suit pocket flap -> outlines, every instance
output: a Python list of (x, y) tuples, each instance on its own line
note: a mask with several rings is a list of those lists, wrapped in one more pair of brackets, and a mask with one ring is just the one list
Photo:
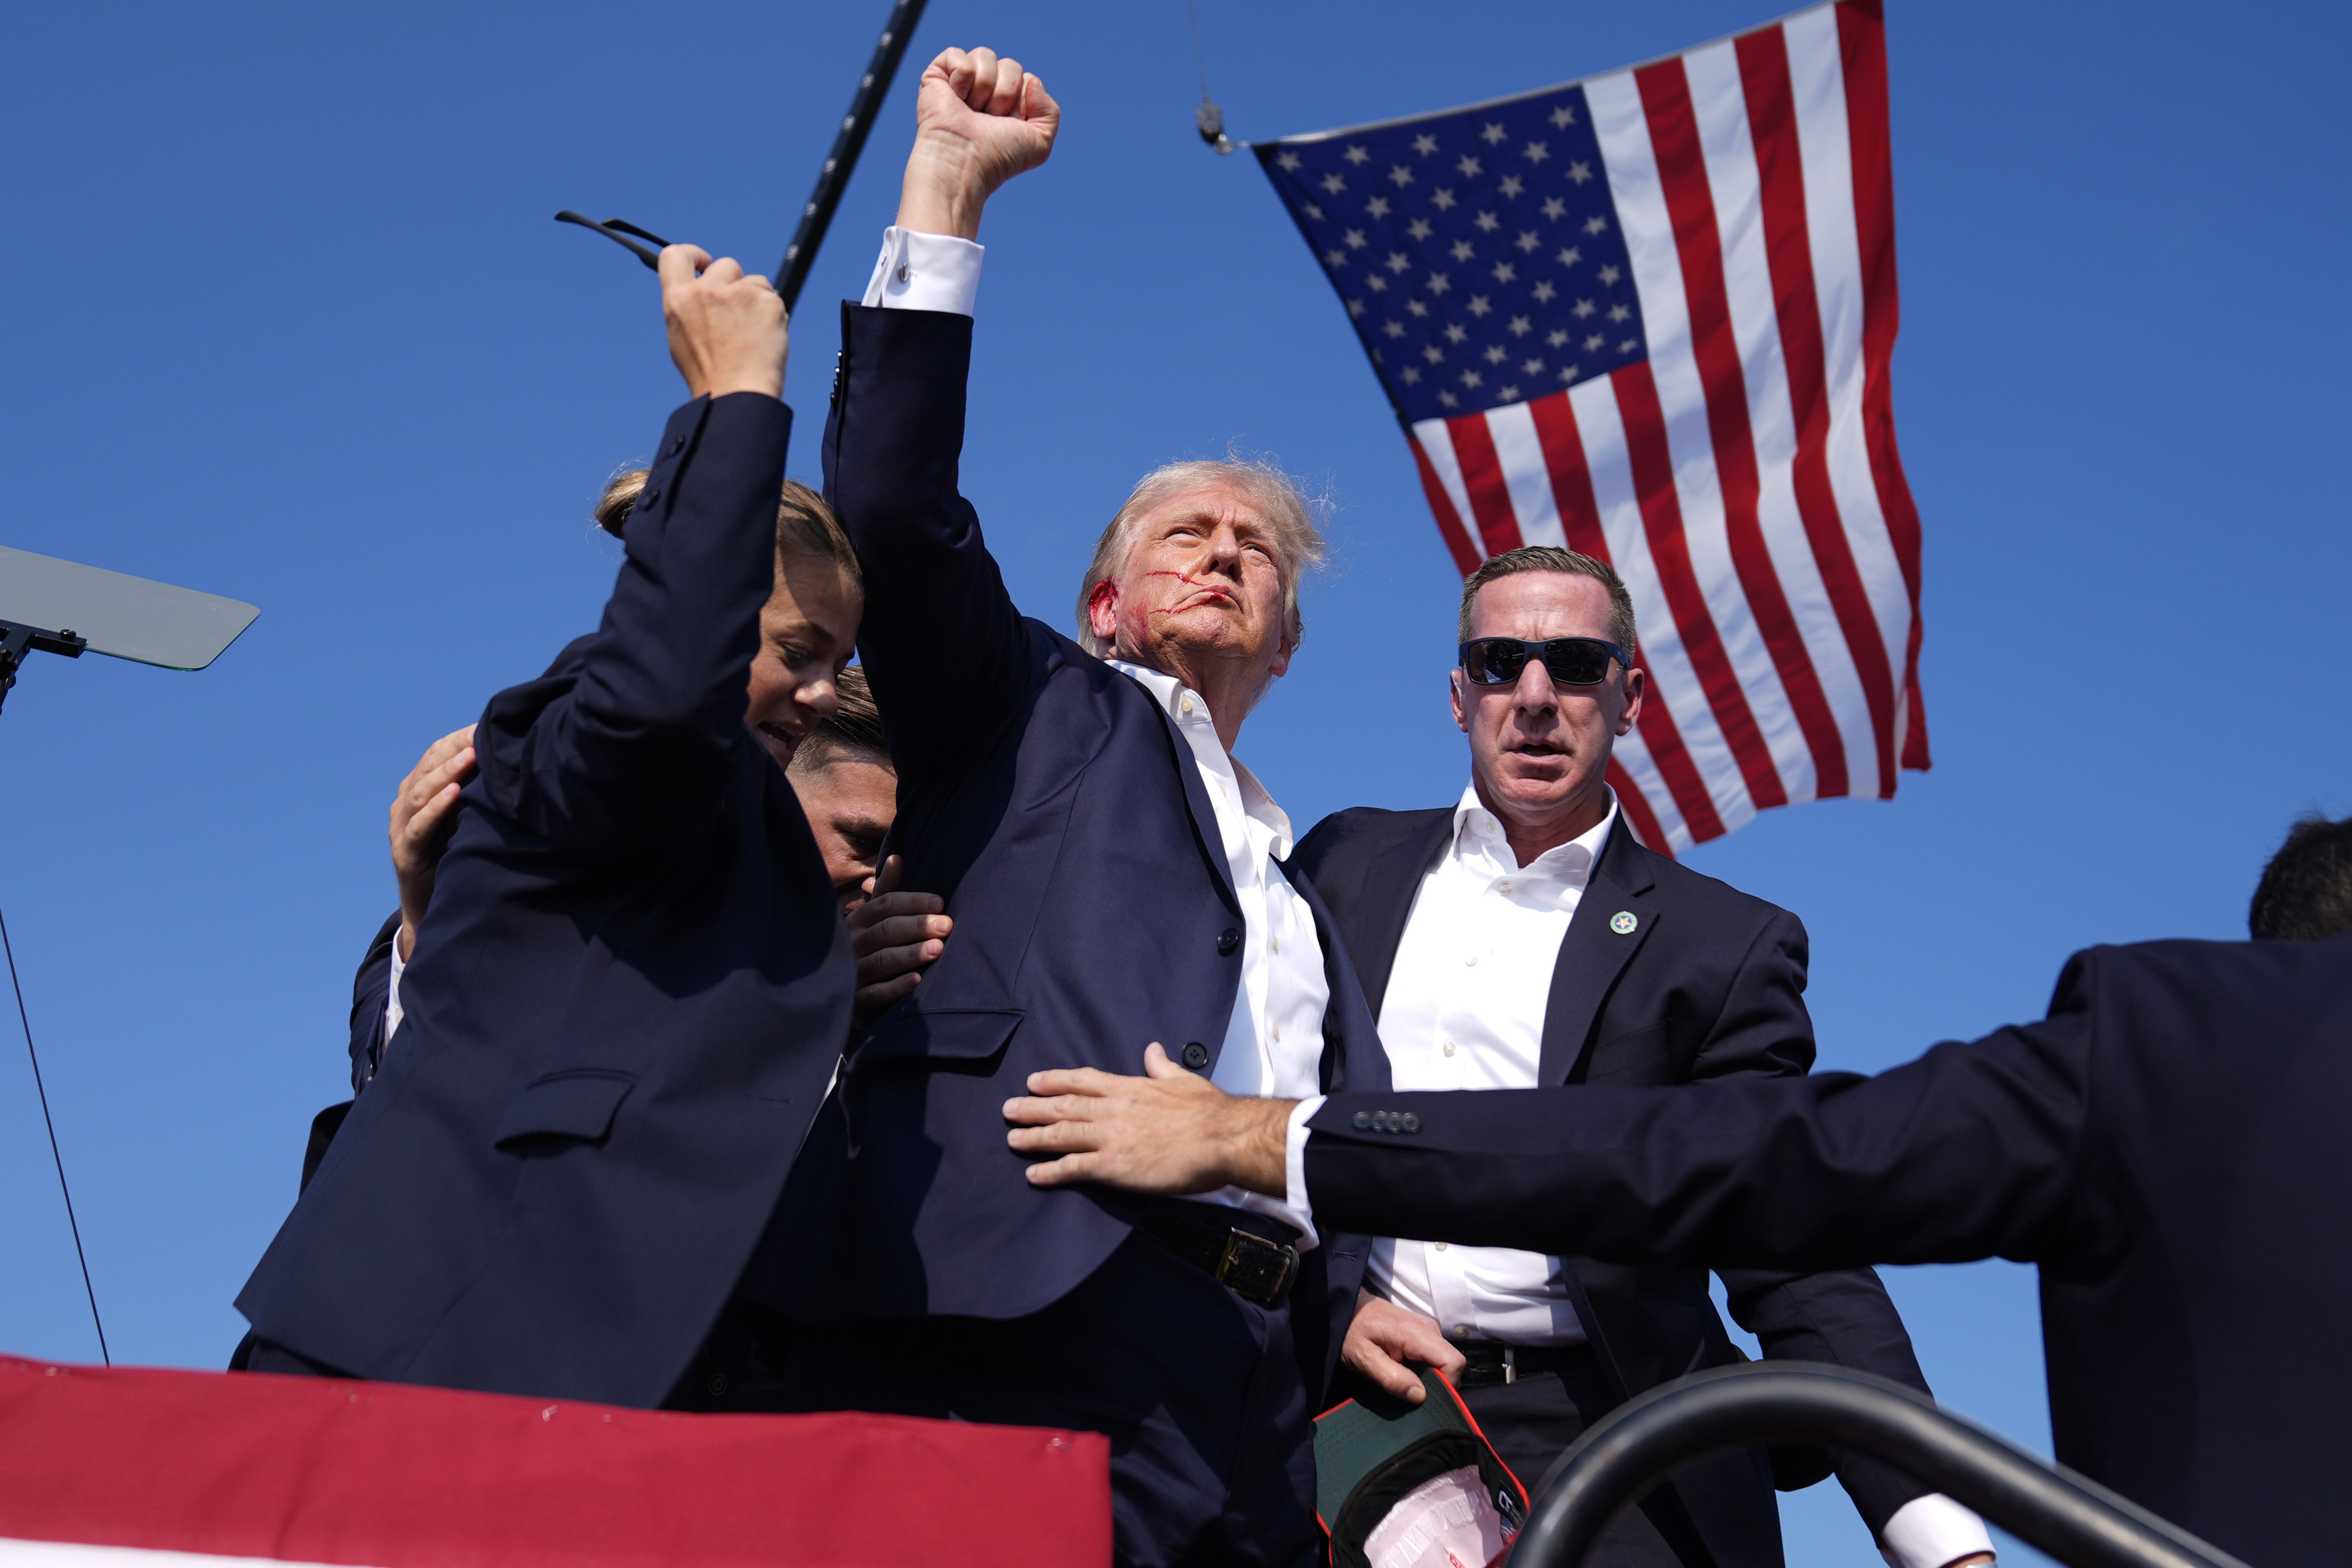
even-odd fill
[(497, 1131), (495, 1144), (502, 1149), (518, 1141), (537, 1137), (560, 1137), (593, 1142), (604, 1138), (620, 1106), (635, 1084), (635, 1075), (609, 1069), (572, 1069), (543, 1076), (528, 1084), (509, 1105)]
[(1025, 1015), (1016, 1010), (941, 1009), (898, 1013), (885, 1018), (855, 1051), (853, 1060), (857, 1065), (884, 1061), (975, 1062), (987, 1059), (1003, 1048)]

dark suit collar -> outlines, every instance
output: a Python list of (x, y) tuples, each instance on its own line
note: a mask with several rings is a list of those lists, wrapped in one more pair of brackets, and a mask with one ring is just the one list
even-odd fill
[(1356, 901), (1366, 914), (1349, 935), (1349, 949), (1373, 1016), (1380, 1014), (1394, 963), (1423, 878), (1439, 862), (1455, 837), (1456, 813), (1450, 809), (1398, 814), (1390, 840), (1371, 856), (1365, 868), (1362, 897)]
[[(1654, 854), (1640, 845), (1621, 816), (1607, 837), (1600, 860), (1591, 873), (1557, 959), (1545, 1016), (1538, 1074), (1539, 1085), (1549, 1088), (1565, 1083), (1581, 1054), (1600, 1007), (1626, 964), (1653, 934), (1663, 917), (1654, 892)], [(1632, 918), (1631, 931), (1619, 931), (1621, 914)]]
[(1171, 760), (1184, 790), (1198, 846), (1211, 871), (1223, 901), (1238, 920), (1242, 914), (1216, 815), (1191, 748), (1158, 700), (1139, 682), (1135, 682), (1159, 719), (1170, 749)]

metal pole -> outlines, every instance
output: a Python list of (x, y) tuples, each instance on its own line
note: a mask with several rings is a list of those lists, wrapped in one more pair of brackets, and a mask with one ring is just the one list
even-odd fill
[(2076, 1568), (2246, 1568), (2240, 1561), (2089, 1479), (2045, 1464), (1991, 1435), (1947, 1415), (1916, 1394), (1884, 1379), (1843, 1368), (1783, 1363), (1722, 1368), (1667, 1384), (1623, 1405), (1593, 1426), (1548, 1472), (1511, 1555), (1512, 1568), (1580, 1568), (1612, 1515), (1679, 1465), (1713, 1453), (1774, 1441), (1833, 1445), (1879, 1459), (1974, 1510), (2030, 1544)]
[(926, 0), (895, 0), (891, 13), (792, 239), (777, 268), (777, 288), (789, 310), (793, 309), (864, 145), (925, 7)]

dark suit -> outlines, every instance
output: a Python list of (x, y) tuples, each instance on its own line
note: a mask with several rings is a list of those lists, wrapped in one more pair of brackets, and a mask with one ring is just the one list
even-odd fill
[[(828, 495), (867, 568), (860, 649), (898, 770), (898, 814), (887, 848), (905, 856), (907, 885), (940, 894), (957, 925), (941, 958), (859, 1046), (796, 1164), (779, 1218), (804, 1239), (798, 1266), (744, 1286), (803, 1324), (889, 1323), (890, 1361), (906, 1362), (922, 1314), (1002, 1321), (1019, 1337), (1086, 1287), (1098, 1332), (1160, 1340), (1151, 1357), (1091, 1352), (1017, 1406), (995, 1385), (1042, 1381), (1011, 1356), (980, 1357), (969, 1399), (941, 1388), (955, 1412), (1112, 1429), (1120, 1552), (1127, 1561), (1172, 1560), (1211, 1538), (1187, 1535), (1234, 1467), (1282, 1469), (1304, 1453), (1306, 1410), (1283, 1457), (1253, 1459), (1230, 1447), (1244, 1388), (1264, 1376), (1257, 1350), (1296, 1358), (1287, 1401), (1302, 1407), (1322, 1390), (1362, 1270), (1362, 1239), (1326, 1233), (1278, 1321), (1227, 1318), (1237, 1298), (1210, 1279), (1196, 1307), (1174, 1310), (1184, 1281), (1135, 1258), (1137, 1202), (1095, 1188), (1034, 1189), (1006, 1142), (1001, 1106), (1039, 1068), (1092, 1066), (1131, 1074), (1151, 1039), (1213, 1071), (1243, 974), (1242, 918), (1212, 805), (1191, 753), (1149, 689), (1014, 608), (957, 481), (972, 322), (961, 315), (849, 307), (824, 458)], [(1315, 916), (1329, 988), (1320, 1073), (1333, 1086), (1385, 1086), (1385, 1062), (1351, 967), (1314, 891), (1294, 878)], [(1179, 1415), (1205, 1465), (1179, 1477), (1129, 1422), (1140, 1400), (1181, 1405), (1195, 1382), (1234, 1391), (1223, 1415)], [(1311, 1476), (1283, 1524), (1266, 1528), (1311, 1550)], [(843, 1384), (829, 1368), (826, 1398), (887, 1405), (899, 1395)], [(1258, 1552), (1272, 1537), (1252, 1526), (1217, 1550)]]
[(475, 737), (478, 760), (402, 990), (404, 1021), (301, 1198), (237, 1300), (260, 1339), (302, 1361), (375, 1378), (652, 1406), (670, 1391), (716, 1319), (771, 1215), (794, 1149), (815, 1112), (847, 1028), (854, 960), (821, 858), (790, 784), (743, 723), (745, 676), (773, 579), (775, 514), (791, 415), (772, 397), (739, 395), (691, 403), (672, 416), (628, 531), (625, 558), (598, 632), (570, 646), (545, 676), (492, 698)]
[[(1815, 1050), (1804, 1000), (1807, 940), (1797, 917), (1643, 848), (1621, 821), (1609, 834), (1555, 962), (1544, 1019), (1538, 1077), (1542, 1085), (1664, 1085), (1806, 1073)], [(1317, 826), (1295, 856), (1328, 901), (1370, 997), (1379, 1006), (1423, 878), (1453, 846), (1455, 810), (1345, 810)], [(1564, 1281), (1594, 1354), (1618, 1402), (1692, 1371), (1740, 1360), (1715, 1313), (1703, 1268), (1633, 1266), (1567, 1255)], [(1733, 1317), (1759, 1339), (1766, 1355), (1856, 1366), (1926, 1390), (1906, 1331), (1877, 1277), (1866, 1268), (1809, 1275), (1734, 1268), (1722, 1273)], [(1772, 1478), (1753, 1455), (1733, 1454), (1680, 1471), (1671, 1484), (1717, 1563), (1778, 1563), (1780, 1552)], [(1870, 1461), (1846, 1458), (1838, 1472), (1874, 1531), (1922, 1489)], [(1772, 1466), (1784, 1485), (1810, 1485), (1830, 1468), (1817, 1450), (1779, 1452)], [(1630, 934), (1611, 929), (1620, 911), (1636, 919)]]
[[(1308, 1193), (1328, 1223), (1554, 1251), (1572, 1248), (1633, 1264), (1819, 1268), (2005, 1258), (2039, 1265), (2055, 1458), (2252, 1563), (2329, 1564), (2344, 1558), (2340, 1479), (2352, 1459), (2352, 1270), (2340, 1242), (2352, 1194), (2352, 934), (2308, 943), (2159, 942), (2086, 951), (2064, 969), (2046, 1021), (1952, 1045), (1873, 1079), (1841, 1073), (1667, 1093), (1628, 1089), (1334, 1097), (1316, 1117), (1306, 1156)], [(1416, 1115), (1413, 1133), (1357, 1130), (1352, 1118), (1385, 1109)]]

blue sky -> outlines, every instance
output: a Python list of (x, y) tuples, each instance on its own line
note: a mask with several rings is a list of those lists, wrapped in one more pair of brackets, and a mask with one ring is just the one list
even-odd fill
[[(614, 566), (585, 515), (605, 473), (649, 449), (679, 387), (664, 354), (652, 276), (606, 243), (548, 220), (566, 205), (773, 265), (881, 19), (882, 5), (718, 4), (28, 6), (6, 21), (11, 242), (0, 250), (0, 425), (15, 455), (0, 542), (253, 601), (262, 618), (210, 671), (184, 676), (98, 659), (37, 662), (0, 716), (0, 885), (98, 1289), (119, 1360), (216, 1366), (241, 1331), (229, 1301), (291, 1200), (308, 1116), (343, 1093), (348, 974), (394, 894), (382, 839), (389, 793), (420, 749), (592, 624)], [(1904, 328), (1895, 410), (1926, 533), (1924, 689), (1937, 765), (1889, 804), (1836, 802), (1775, 812), (1689, 859), (1807, 921), (1823, 1065), (1869, 1069), (2040, 1010), (2065, 953), (2091, 942), (2238, 935), (2258, 867), (2299, 812), (2352, 813), (2352, 624), (2339, 607), (2352, 557), (2337, 473), (2347, 347), (2341, 73), (2352, 16), (2337, 8), (1893, 4), (1888, 31)], [(1066, 107), (1064, 146), (991, 211), (965, 480), (1024, 605), (1059, 624), (1093, 536), (1143, 468), (1239, 445), (1277, 455), (1335, 499), (1336, 567), (1307, 590), (1308, 640), (1240, 748), (1302, 826), (1339, 806), (1449, 802), (1465, 774), (1443, 696), (1454, 584), (1404, 447), (1337, 303), (1250, 159), (1217, 159), (1190, 132), (1199, 89), (1181, 0), (1120, 5), (935, 0), (914, 51), (990, 41), (1037, 68)], [(1619, 66), (1769, 20), (1770, 10), (1711, 0), (1615, 5), (1201, 2), (1211, 80), (1236, 136), (1286, 134), (1468, 102)], [(2040, 1448), (2048, 1443), (2031, 1272), (1997, 1262), (1891, 1276), (1932, 1382), (1951, 1405)], [(0, 1352), (96, 1359), (30, 1076), (12, 1022), (0, 1034)], [(839, 299), (862, 288), (911, 128), (909, 66), (801, 303), (788, 395), (806, 414), (792, 468), (811, 479)], [(1868, 1565), (1876, 1555), (1833, 1488), (1788, 1500), (1792, 1560)]]

